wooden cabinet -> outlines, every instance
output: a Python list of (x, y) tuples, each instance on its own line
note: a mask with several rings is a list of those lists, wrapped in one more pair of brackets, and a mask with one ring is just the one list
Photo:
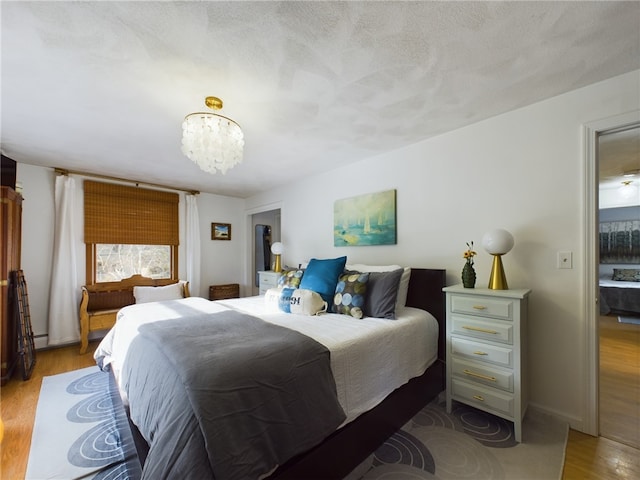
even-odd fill
[(264, 295), (268, 289), (277, 287), (279, 278), (282, 276), (282, 273), (278, 273), (273, 271), (258, 271), (259, 279), (259, 294)]
[(4, 385), (10, 378), (17, 364), (17, 335), (15, 323), (15, 303), (10, 296), (11, 289), (9, 272), (20, 269), (21, 245), (22, 197), (13, 189), (2, 185), (1, 190), (0, 220), (1, 230), (0, 267), (0, 281), (1, 285), (0, 300), (0, 350), (1, 384)]
[(461, 286), (445, 287), (447, 316), (446, 333), (447, 344), (446, 355), (446, 398), (447, 412), (451, 412), (453, 399), (514, 422), (515, 441), (522, 442), (522, 421), (528, 404), (526, 337), (528, 289), (498, 290), (465, 288)]

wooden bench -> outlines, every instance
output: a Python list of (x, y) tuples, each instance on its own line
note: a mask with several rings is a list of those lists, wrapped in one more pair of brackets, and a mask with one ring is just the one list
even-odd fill
[[(80, 354), (86, 353), (88, 346), (88, 338), (91, 331), (110, 329), (115, 323), (118, 311), (125, 306), (134, 304), (133, 287), (138, 286), (149, 286), (154, 287), (175, 284), (179, 280), (171, 279), (153, 279), (137, 275), (117, 282), (102, 283), (82, 286), (82, 299), (80, 305), (80, 317), (81, 341)], [(187, 282), (183, 286), (183, 297), (190, 296)]]

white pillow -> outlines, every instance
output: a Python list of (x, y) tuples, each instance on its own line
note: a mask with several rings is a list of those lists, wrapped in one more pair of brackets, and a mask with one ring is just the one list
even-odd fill
[(403, 267), (399, 265), (390, 265), (380, 266), (360, 264), (347, 264), (345, 267), (346, 270), (351, 270), (361, 272), (386, 272), (399, 269), (403, 269), (403, 271), (398, 288), (396, 300), (396, 309), (405, 307), (407, 299), (409, 283), (411, 274), (411, 267)]
[(137, 286), (133, 286), (133, 294), (135, 298), (136, 304), (160, 301), (180, 299), (183, 298), (183, 282), (176, 283), (165, 286), (151, 287)]

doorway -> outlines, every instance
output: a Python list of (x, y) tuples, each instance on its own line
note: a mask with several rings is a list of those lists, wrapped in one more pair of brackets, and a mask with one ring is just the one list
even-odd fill
[(598, 136), (597, 160), (598, 164), (598, 203), (599, 249), (598, 278), (600, 294), (600, 304), (598, 321), (599, 361), (599, 390), (598, 430), (600, 436), (636, 448), (640, 448), (640, 345), (640, 287), (636, 282), (623, 282), (621, 273), (640, 268), (640, 255), (631, 254), (633, 231), (639, 230), (640, 216), (640, 125), (632, 125), (601, 132)]
[(585, 258), (584, 309), (586, 320), (585, 339), (586, 343), (585, 356), (585, 363), (587, 371), (585, 390), (587, 401), (585, 406), (583, 432), (596, 436), (600, 434), (599, 419), (600, 356), (599, 351), (600, 344), (599, 333), (599, 230), (599, 177), (598, 154), (599, 138), (607, 132), (640, 126), (640, 109), (628, 113), (587, 124), (583, 129), (584, 138), (585, 166), (584, 174), (585, 184), (583, 205)]
[[(270, 245), (281, 240), (281, 211), (279, 207), (258, 212), (252, 213), (250, 216), (251, 229), (250, 242), (251, 259), (250, 264), (251, 274), (249, 278), (251, 279), (251, 295), (257, 295), (259, 291), (258, 282), (258, 272), (271, 269), (271, 263)], [(265, 248), (265, 239), (268, 244)]]

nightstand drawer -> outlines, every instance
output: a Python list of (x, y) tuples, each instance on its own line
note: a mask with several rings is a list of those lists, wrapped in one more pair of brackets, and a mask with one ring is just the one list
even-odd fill
[(278, 279), (278, 278), (273, 275), (261, 275), (260, 278), (260, 285), (269, 288), (277, 287)]
[(452, 365), (452, 373), (457, 376), (464, 379), (469, 382), (483, 384), (492, 387), (500, 388), (508, 392), (513, 392), (513, 378), (514, 376), (512, 371), (503, 371), (480, 364), (461, 360), (454, 358)]
[(507, 393), (504, 393), (484, 387), (478, 385), (474, 385), (454, 378), (452, 381), (452, 387), (454, 400), (457, 396), (462, 401), (470, 405), (474, 405), (484, 410), (489, 409), (505, 414), (512, 417), (514, 413), (514, 396)]
[(476, 318), (451, 315), (451, 333), (453, 334), (478, 338), (498, 342), (509, 344), (513, 344), (513, 324), (511, 323), (496, 321), (486, 321)]
[(471, 358), (479, 361), (491, 363), (510, 368), (513, 367), (513, 349), (477, 342), (456, 337), (451, 337), (451, 354)]
[(497, 318), (504, 320), (512, 320), (513, 316), (513, 301), (508, 299), (501, 299), (477, 296), (452, 295), (451, 300), (451, 309), (452, 313), (457, 313), (490, 317)]
[(278, 286), (278, 282), (282, 274), (277, 272), (271, 271), (258, 271), (259, 279), (259, 294), (263, 295), (271, 288), (275, 288)]

